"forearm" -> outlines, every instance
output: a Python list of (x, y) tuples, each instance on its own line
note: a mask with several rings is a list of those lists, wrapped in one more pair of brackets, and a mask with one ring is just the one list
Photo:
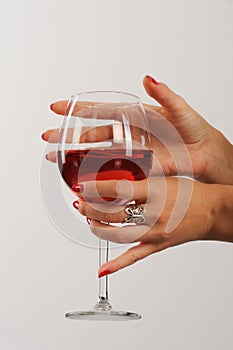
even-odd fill
[(211, 231), (207, 238), (207, 239), (214, 240), (230, 242), (233, 242), (233, 186), (223, 185), (216, 185), (216, 210), (214, 210), (213, 226)]

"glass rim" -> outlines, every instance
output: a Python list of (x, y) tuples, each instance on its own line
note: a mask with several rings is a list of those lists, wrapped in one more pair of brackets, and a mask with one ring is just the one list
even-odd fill
[[(86, 91), (80, 92), (71, 96), (68, 103), (78, 103), (82, 106), (86, 108), (98, 108), (98, 107), (112, 103), (121, 103), (121, 105), (119, 106), (114, 106), (114, 108), (129, 108), (138, 105), (142, 105), (142, 101), (141, 101), (140, 97), (135, 94), (129, 92), (114, 90), (89, 90), (91, 91)], [(94, 102), (92, 101), (86, 101), (84, 100), (79, 102), (80, 95), (81, 96), (90, 95), (95, 95), (99, 94), (104, 96), (104, 94), (107, 94), (127, 96), (132, 100), (130, 101), (110, 101), (112, 102), (104, 101), (93, 101), (97, 103), (93, 105), (88, 105), (84, 104), (82, 105), (82, 102)]]

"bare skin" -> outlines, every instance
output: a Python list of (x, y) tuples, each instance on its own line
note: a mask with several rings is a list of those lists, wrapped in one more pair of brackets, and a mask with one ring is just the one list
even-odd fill
[[(173, 177), (161, 178), (150, 178), (146, 180), (136, 181), (130, 184), (127, 181), (121, 184), (120, 189), (116, 180), (108, 181), (91, 181), (84, 183), (82, 192), (78, 194), (80, 199), (74, 204), (81, 214), (88, 217), (91, 230), (97, 237), (119, 243), (139, 242), (139, 244), (131, 248), (115, 259), (101, 266), (99, 273), (106, 271), (113, 273), (150, 255), (159, 251), (191, 241), (202, 240), (215, 240), (233, 242), (233, 186), (212, 184), (205, 184), (186, 179), (180, 179)], [(91, 197), (96, 197), (96, 188), (100, 197), (126, 198), (128, 192), (132, 193), (133, 186), (133, 194), (132, 199), (141, 205), (146, 206), (145, 223), (141, 225), (117, 227), (105, 223), (108, 222), (113, 223), (122, 222), (127, 215), (124, 211), (124, 206), (114, 206), (114, 212), (110, 212), (109, 207), (109, 201), (106, 205), (102, 204), (92, 204)], [(178, 195), (179, 189), (183, 193), (179, 200), (178, 209), (174, 217), (174, 210)], [(173, 221), (175, 225), (171, 232), (168, 231), (168, 225)], [(181, 215), (181, 221), (178, 223), (175, 216)], [(186, 195), (190, 188), (190, 199)], [(89, 203), (83, 199), (87, 197), (90, 201)], [(130, 190), (126, 187), (130, 185)]]
[[(99, 237), (121, 243), (128, 242), (138, 242), (138, 245), (134, 246), (117, 258), (105, 264), (100, 268), (99, 273), (113, 273), (149, 255), (167, 248), (191, 241), (200, 240), (215, 240), (233, 242), (233, 146), (221, 133), (209, 124), (178, 95), (171, 90), (163, 83), (154, 83), (150, 77), (146, 76), (143, 82), (147, 93), (161, 105), (160, 107), (146, 104), (145, 108), (150, 130), (159, 126), (158, 113), (173, 125), (183, 140), (190, 157), (192, 165), (192, 175), (182, 160), (183, 153), (178, 144), (174, 148), (181, 165), (177, 167), (176, 163), (167, 150), (156, 137), (152, 138), (153, 150), (167, 178), (159, 179), (155, 168), (151, 178), (146, 180), (131, 182), (131, 191), (136, 202), (147, 208), (146, 215), (145, 229), (143, 235), (137, 235), (136, 230), (140, 227), (133, 226), (126, 228), (116, 228), (103, 222), (121, 222), (126, 215), (122, 206), (114, 207), (114, 213), (109, 212), (109, 205), (88, 203), (87, 198), (91, 198), (95, 191), (93, 189), (97, 187), (100, 196), (106, 197), (123, 196), (127, 193), (128, 181), (125, 185), (120, 193), (115, 180), (94, 182), (90, 181), (83, 183), (83, 193), (77, 193), (79, 200), (76, 206), (81, 214), (90, 218), (90, 230)], [(179, 223), (170, 232), (168, 228), (180, 188), (192, 187), (191, 194), (187, 204), (187, 198), (181, 198), (181, 204), (186, 210)], [(63, 115), (68, 101), (57, 101), (50, 107), (54, 113)], [(56, 143), (58, 139), (58, 131), (55, 129), (46, 131), (42, 136), (45, 141)], [(183, 175), (190, 176), (199, 181), (175, 178), (171, 175)], [(54, 152), (48, 155), (50, 161), (56, 161)], [(80, 109), (85, 109), (83, 103)], [(85, 137), (89, 138), (87, 132)]]
[[(176, 94), (164, 83), (154, 84), (147, 75), (143, 81), (145, 89), (149, 95), (161, 105), (161, 107), (145, 104), (146, 114), (149, 124), (150, 130), (158, 129), (161, 123), (158, 119), (158, 113), (161, 115), (174, 126), (183, 140), (191, 158), (192, 166), (192, 176), (197, 180), (208, 183), (217, 183), (233, 185), (233, 146), (221, 133), (205, 121), (205, 119), (189, 106), (182, 97)], [(155, 137), (152, 138), (153, 150), (155, 155), (162, 167), (165, 176), (178, 175), (185, 175), (190, 176), (190, 169), (186, 169), (185, 166), (178, 169), (176, 164), (167, 150)], [(57, 101), (51, 105), (51, 110), (57, 114), (64, 115), (68, 101)], [(58, 137), (58, 129), (46, 130), (42, 137), (45, 141), (57, 143)], [(180, 150), (179, 145), (177, 145), (177, 157), (182, 161), (183, 149)], [(55, 153), (51, 153), (48, 157), (49, 160), (55, 161)], [(79, 109), (84, 109), (85, 105), (81, 104)]]

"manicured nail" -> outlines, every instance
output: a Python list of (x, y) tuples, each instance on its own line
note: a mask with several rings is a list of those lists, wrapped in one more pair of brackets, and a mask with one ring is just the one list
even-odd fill
[(79, 205), (79, 201), (77, 200), (73, 202), (73, 205), (75, 209), (78, 209)]
[(50, 106), (51, 111), (52, 110), (54, 103), (51, 103)]
[(83, 192), (84, 188), (84, 185), (82, 184), (77, 184), (72, 186), (72, 190), (75, 192), (81, 192), (79, 193)]
[(111, 271), (109, 270), (106, 270), (102, 271), (102, 272), (98, 274), (98, 278), (104, 277), (105, 276), (111, 273)]
[(90, 225), (91, 221), (91, 219), (87, 217), (86, 216), (86, 220), (89, 225)]
[(156, 85), (160, 85), (159, 84), (154, 78), (149, 75), (146, 75), (146, 78), (150, 80), (150, 82), (151, 82)]
[(45, 140), (45, 131), (41, 136), (42, 139)]

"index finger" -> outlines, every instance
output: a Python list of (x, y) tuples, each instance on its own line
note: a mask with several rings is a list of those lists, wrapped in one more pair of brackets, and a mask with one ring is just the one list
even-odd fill
[[(50, 105), (50, 109), (55, 113), (60, 115), (64, 115), (66, 111), (68, 104), (68, 100), (60, 100), (55, 102)], [(75, 111), (79, 111), (91, 105), (93, 105), (93, 106), (98, 103), (90, 102), (82, 102), (78, 103), (77, 101), (76, 106), (77, 110)], [(143, 104), (144, 108), (148, 108), (152, 110), (159, 111), (161, 107), (157, 106), (148, 104)]]
[(65, 112), (68, 104), (68, 100), (60, 100), (55, 102), (50, 105), (50, 109), (55, 113), (57, 114), (64, 115)]
[[(69, 101), (67, 100), (60, 100), (55, 102), (50, 105), (50, 109), (55, 113), (61, 115), (65, 115), (68, 105)], [(75, 113), (84, 109), (88, 107), (95, 105), (99, 103), (88, 101), (79, 101), (81, 102), (76, 102), (75, 107), (73, 112), (75, 115)]]

